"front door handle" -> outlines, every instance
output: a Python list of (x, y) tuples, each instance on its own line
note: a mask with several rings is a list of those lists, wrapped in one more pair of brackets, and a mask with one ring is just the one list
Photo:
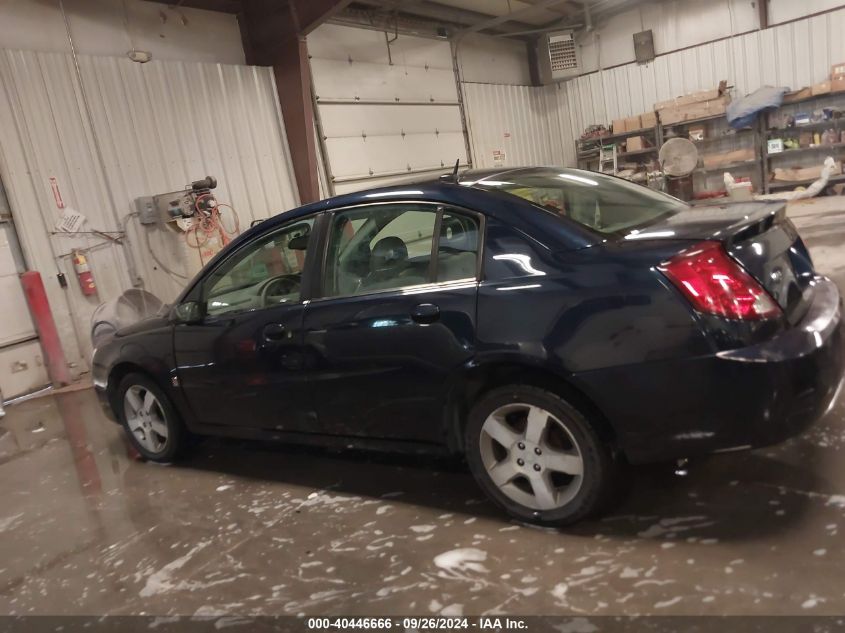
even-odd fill
[(429, 303), (424, 303), (414, 307), (411, 312), (411, 317), (415, 322), (423, 324), (429, 324), (438, 320), (440, 316), (440, 311), (437, 305)]
[(286, 329), (283, 324), (273, 323), (265, 326), (262, 331), (264, 339), (268, 341), (278, 341), (283, 340), (286, 335)]

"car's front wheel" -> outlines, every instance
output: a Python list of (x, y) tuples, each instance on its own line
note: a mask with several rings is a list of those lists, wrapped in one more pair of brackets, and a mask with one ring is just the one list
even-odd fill
[(131, 443), (146, 460), (162, 463), (168, 463), (174, 461), (185, 447), (187, 433), (178, 415), (168, 397), (151, 378), (142, 374), (133, 373), (124, 377), (120, 383), (117, 394), (118, 414)]
[(582, 414), (554, 393), (528, 385), (513, 385), (490, 391), (472, 408), (466, 430), (467, 461), (475, 478), (488, 495), (508, 512), (521, 520), (547, 525), (561, 525), (570, 524), (592, 515), (602, 507), (612, 487), (615, 464), (609, 448)]

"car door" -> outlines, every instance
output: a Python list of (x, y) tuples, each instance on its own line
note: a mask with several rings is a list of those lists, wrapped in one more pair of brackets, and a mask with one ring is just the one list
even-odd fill
[(479, 253), (482, 219), (479, 215), (442, 206), (415, 202), (368, 205), (336, 211), (329, 218), (320, 296), (309, 303), (305, 313), (305, 344), (313, 361), (310, 371), (320, 431), (327, 434), (443, 442), (443, 405), (453, 377), (472, 359), (475, 347), (476, 300), (479, 269)]
[(298, 431), (313, 428), (311, 403), (303, 370), (302, 326), (303, 322), (303, 288), (307, 287), (307, 275), (313, 259), (311, 245), (316, 239), (315, 218), (309, 217), (292, 221), (258, 236), (238, 249), (207, 274), (188, 297), (199, 304), (202, 317), (198, 322), (177, 324), (174, 329), (174, 351), (181, 388), (198, 422), (208, 425)]

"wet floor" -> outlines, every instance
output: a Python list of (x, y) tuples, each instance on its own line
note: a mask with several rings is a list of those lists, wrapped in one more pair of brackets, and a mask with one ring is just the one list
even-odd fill
[[(168, 468), (131, 460), (119, 428), (103, 417), (90, 390), (28, 401), (10, 408), (0, 426), (0, 614), (483, 614), (841, 614), (845, 609), (845, 458), (845, 403), (840, 403), (809, 432), (774, 449), (718, 456), (694, 463), (689, 476), (680, 479), (663, 467), (635, 468), (627, 498), (607, 517), (562, 532), (515, 524), (486, 502), (462, 466), (430, 460), (351, 454), (213, 439), (201, 444), (186, 462)], [(815, 206), (793, 212), (819, 268), (845, 288), (845, 213)]]

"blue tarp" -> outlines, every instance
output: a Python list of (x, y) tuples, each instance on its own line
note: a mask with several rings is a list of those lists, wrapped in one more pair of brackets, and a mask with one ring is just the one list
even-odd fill
[(754, 92), (728, 104), (726, 111), (728, 124), (735, 129), (740, 129), (752, 125), (757, 115), (761, 112), (779, 107), (782, 103), (784, 95), (789, 92), (790, 88), (765, 86)]

